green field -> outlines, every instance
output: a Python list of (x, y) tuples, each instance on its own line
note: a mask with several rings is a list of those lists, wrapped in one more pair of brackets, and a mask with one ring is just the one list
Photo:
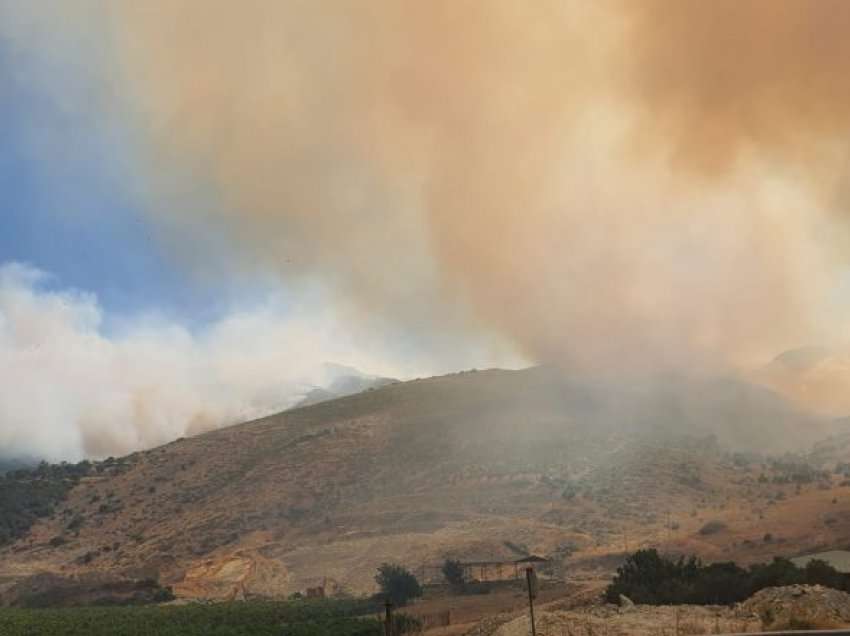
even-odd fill
[(299, 601), (280, 602), (242, 602), (172, 606), (122, 607), (88, 607), (61, 609), (0, 609), (0, 633), (4, 636), (315, 636), (381, 636), (383, 632), (380, 622), (374, 618), (377, 607), (367, 601)]

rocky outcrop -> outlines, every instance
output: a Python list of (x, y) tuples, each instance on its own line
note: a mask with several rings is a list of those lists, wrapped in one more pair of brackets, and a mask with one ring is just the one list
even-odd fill
[(818, 585), (794, 585), (763, 589), (739, 606), (739, 611), (754, 616), (758, 616), (763, 625), (767, 627), (778, 625), (782, 626), (805, 622), (822, 628), (850, 625), (850, 594)]
[[(660, 633), (676, 634), (740, 633), (758, 631), (762, 629), (791, 629), (832, 628), (850, 626), (850, 594), (821, 586), (794, 585), (790, 586), (764, 589), (746, 601), (733, 607), (709, 606), (693, 606), (603, 605), (599, 604), (567, 610), (539, 611), (536, 617), (538, 632), (548, 634), (569, 633), (573, 634), (598, 633), (610, 636), (654, 636)], [(470, 634), (491, 636), (526, 636), (530, 631), (529, 618), (523, 614), (506, 622), (482, 624), (480, 633), (473, 630)]]

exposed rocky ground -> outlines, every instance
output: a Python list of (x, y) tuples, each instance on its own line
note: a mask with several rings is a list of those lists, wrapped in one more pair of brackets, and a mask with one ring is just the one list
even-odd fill
[[(570, 609), (558, 609), (557, 604), (552, 604), (536, 613), (536, 624), (539, 634), (547, 636), (647, 636), (737, 633), (753, 632), (762, 630), (817, 627), (824, 629), (850, 626), (850, 594), (818, 586), (801, 586), (766, 588), (744, 602), (733, 607), (705, 606), (655, 606), (635, 605), (625, 602), (623, 606), (594, 604)], [(494, 617), (486, 620), (469, 632), (468, 636), (527, 636), (531, 633), (529, 617), (524, 614), (506, 621), (505, 617)]]
[(850, 594), (821, 586), (796, 585), (761, 590), (741, 605), (740, 611), (758, 617), (763, 624), (769, 627), (793, 625), (795, 621), (808, 623), (822, 628), (835, 627), (842, 627), (850, 625)]

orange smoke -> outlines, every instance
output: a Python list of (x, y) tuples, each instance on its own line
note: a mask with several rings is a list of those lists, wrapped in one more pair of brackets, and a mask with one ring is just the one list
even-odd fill
[(686, 363), (723, 364), (746, 361), (796, 344), (841, 337), (843, 317), (831, 295), (842, 275), (840, 219), (832, 213), (841, 171), (837, 148), (847, 125), (850, 6), (840, 0), (691, 0), (627, 2), (312, 2), (155, 0), (111, 5), (105, 23), (115, 45), (121, 81), (155, 146), (155, 183), (162, 193), (173, 186), (162, 176), (175, 171), (214, 188), (217, 205), (173, 205), (163, 196), (151, 208), (162, 222), (199, 232), (225, 232), (248, 266), (274, 267), (286, 280), (316, 282), (336, 293), (337, 303), (363, 321), (382, 319), (429, 331), (495, 328), (533, 357), (604, 369)]
[(660, 137), (672, 139), (677, 159), (714, 172), (728, 167), (744, 152), (750, 151), (802, 162), (832, 159), (837, 150), (845, 164), (844, 138), (850, 130), (850, 77), (846, 71), (850, 62), (850, 5), (842, 0), (684, 0), (680, 1), (647, 0), (619, 4), (628, 20), (627, 36), (629, 87), (645, 114), (640, 123), (644, 140), (655, 145)]

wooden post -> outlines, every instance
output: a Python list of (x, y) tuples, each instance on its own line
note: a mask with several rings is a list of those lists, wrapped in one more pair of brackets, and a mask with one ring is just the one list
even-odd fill
[(526, 567), (526, 576), (528, 591), (529, 607), (532, 636), (536, 636), (536, 632), (534, 612), (533, 602), (537, 592), (537, 581), (535, 572), (533, 567)]
[(393, 631), (392, 603), (388, 596), (385, 603), (385, 636), (394, 636)]

